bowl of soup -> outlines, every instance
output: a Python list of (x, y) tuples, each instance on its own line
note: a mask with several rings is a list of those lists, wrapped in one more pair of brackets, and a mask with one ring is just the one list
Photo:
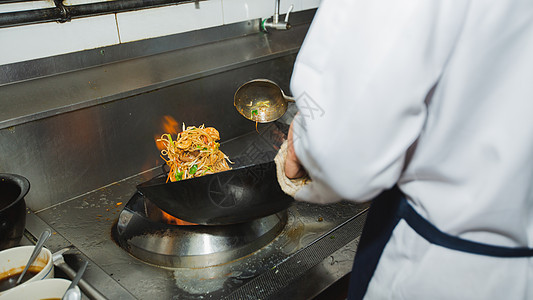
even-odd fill
[[(0, 300), (61, 300), (66, 291), (72, 282), (69, 280), (58, 278), (53, 278), (51, 279), (47, 279), (31, 282), (29, 282), (11, 289), (0, 295)], [(75, 289), (79, 289), (76, 285)]]
[[(34, 249), (34, 246), (20, 246), (0, 251), (0, 295), (13, 288), (18, 278), (24, 269)], [(47, 249), (43, 247), (37, 258), (29, 268), (24, 276), (22, 281), (18, 286), (28, 283), (54, 277), (52, 253)]]

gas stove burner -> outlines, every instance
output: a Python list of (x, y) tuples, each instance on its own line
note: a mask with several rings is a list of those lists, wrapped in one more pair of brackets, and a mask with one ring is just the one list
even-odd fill
[(199, 268), (217, 265), (233, 261), (246, 256), (262, 248), (274, 240), (283, 229), (287, 221), (287, 212), (285, 211), (245, 223), (219, 226), (189, 225), (177, 225), (175, 220), (170, 223), (166, 214), (138, 191), (130, 200), (120, 214), (118, 221), (113, 227), (112, 231), (114, 240), (124, 249), (137, 258), (147, 263), (165, 267), (186, 268)]

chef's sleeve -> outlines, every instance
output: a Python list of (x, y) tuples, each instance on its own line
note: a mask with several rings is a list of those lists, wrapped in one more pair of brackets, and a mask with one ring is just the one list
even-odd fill
[(468, 13), (469, 1), (461, 0), (430, 1), (426, 0), (374, 0), (370, 1), (348, 0), (340, 1), (324, 0), (318, 10), (295, 64), (291, 85), (291, 91), (295, 97), (299, 113), (293, 121), (295, 152), (313, 181), (296, 194), (296, 199), (320, 203), (327, 203), (341, 200), (366, 201), (395, 184), (401, 175), (409, 148), (413, 147), (425, 124), (430, 91), (435, 87), (457, 42), (461, 37), (461, 30)]

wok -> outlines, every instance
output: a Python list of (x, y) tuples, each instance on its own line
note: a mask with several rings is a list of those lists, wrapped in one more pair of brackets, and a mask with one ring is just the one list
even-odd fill
[(270, 162), (245, 167), (185, 180), (165, 183), (166, 179), (166, 174), (160, 176), (137, 186), (138, 190), (152, 202), (164, 211), (173, 216), (186, 221), (203, 225), (222, 225), (242, 223), (273, 214), (288, 208), (293, 203), (294, 199), (283, 192), (277, 182), (275, 162)]
[(26, 207), (24, 199), (25, 196), (28, 192), (30, 187), (29, 181), (25, 178), (19, 175), (0, 173), (0, 250), (6, 249), (18, 245), (22, 237), (24, 231), (26, 218)]

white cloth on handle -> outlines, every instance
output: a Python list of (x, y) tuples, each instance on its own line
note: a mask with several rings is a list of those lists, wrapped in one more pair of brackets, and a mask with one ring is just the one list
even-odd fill
[(278, 181), (282, 190), (287, 194), (294, 197), (297, 192), (302, 189), (303, 186), (308, 183), (309, 179), (307, 176), (301, 178), (293, 179), (289, 179), (285, 174), (285, 164), (287, 153), (288, 146), (288, 142), (284, 141), (281, 146), (279, 151), (274, 159), (276, 166), (276, 172)]

